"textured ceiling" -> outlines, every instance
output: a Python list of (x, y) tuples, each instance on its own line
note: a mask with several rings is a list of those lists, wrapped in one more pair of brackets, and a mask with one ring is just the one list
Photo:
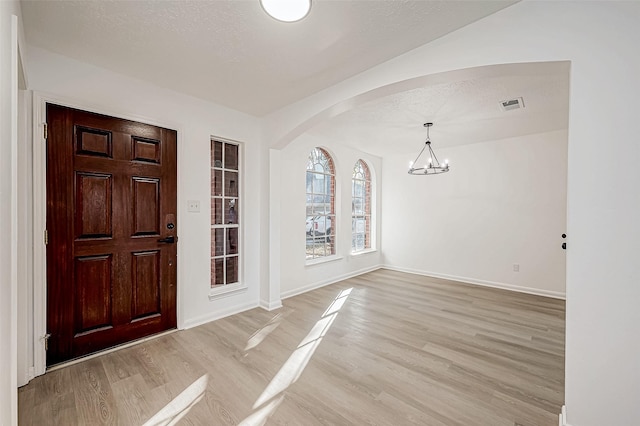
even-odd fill
[[(22, 7), (25, 32), (28, 43), (86, 62), (258, 116), (265, 115), (508, 6), (517, 0), (432, 1), (428, 0), (358, 0), (346, 1), (314, 0), (310, 15), (299, 23), (288, 24), (275, 21), (264, 13), (257, 0), (171, 1), (112, 1), (108, 0), (58, 1), (22, 0)], [(445, 87), (436, 90), (457, 90)]]
[[(381, 156), (396, 154), (417, 154), (426, 138), (425, 122), (433, 122), (434, 126), (430, 130), (430, 138), (435, 151), (441, 148), (516, 137), (526, 135), (564, 129), (568, 128), (569, 98), (569, 62), (545, 62), (491, 66), (448, 73), (441, 77), (447, 82), (424, 86), (380, 98), (362, 105), (323, 122), (308, 131), (310, 135), (343, 143), (360, 150)], [(500, 101), (523, 97), (525, 108), (504, 112), (500, 106)]]

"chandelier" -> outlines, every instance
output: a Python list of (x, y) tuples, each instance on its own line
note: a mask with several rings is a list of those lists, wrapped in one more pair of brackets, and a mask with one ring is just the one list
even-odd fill
[[(410, 167), (407, 173), (414, 175), (428, 175), (444, 173), (449, 171), (449, 166), (448, 161), (446, 158), (443, 163), (440, 163), (431, 147), (431, 142), (429, 136), (429, 129), (434, 123), (425, 123), (423, 126), (427, 128), (427, 138), (425, 144), (414, 161), (410, 163)], [(428, 158), (424, 165), (421, 168), (419, 162), (420, 158), (425, 150), (428, 150)]]

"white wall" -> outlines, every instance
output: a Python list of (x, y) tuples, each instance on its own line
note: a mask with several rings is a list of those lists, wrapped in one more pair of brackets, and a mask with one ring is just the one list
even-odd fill
[[(259, 305), (260, 281), (268, 280), (268, 264), (262, 260), (261, 248), (267, 237), (263, 212), (268, 211), (262, 192), (268, 191), (268, 184), (262, 177), (268, 174), (268, 158), (263, 154), (266, 150), (261, 142), (259, 124), (255, 118), (214, 104), (167, 90), (37, 48), (30, 48), (28, 59), (29, 88), (56, 102), (101, 113), (135, 119), (176, 129), (178, 133), (178, 296), (179, 326), (189, 327)], [(244, 143), (244, 195), (240, 213), (243, 226), (244, 282), (249, 286), (246, 291), (209, 301), (210, 281), (210, 139), (211, 135), (238, 141)], [(201, 213), (186, 212), (187, 200), (200, 200)], [(41, 200), (35, 200), (35, 212), (43, 216), (45, 207)]]
[[(446, 149), (436, 149), (437, 157), (449, 159), (452, 166), (450, 173), (434, 176), (413, 176), (406, 173), (410, 155), (384, 157), (382, 217), (386, 218), (383, 230), (385, 264), (397, 269), (429, 275), (556, 297), (565, 297), (565, 253), (561, 248), (561, 234), (566, 232), (567, 131), (557, 131), (516, 138), (468, 145)], [(514, 272), (513, 264), (519, 264), (519, 272)]]
[(640, 340), (638, 336), (640, 288), (640, 221), (636, 219), (640, 210), (640, 192), (636, 189), (640, 178), (640, 147), (636, 123), (640, 114), (640, 54), (640, 3), (610, 1), (566, 2), (522, 1), (497, 13), (287, 107), (269, 116), (268, 139), (276, 146), (283, 146), (322, 118), (332, 116), (390, 84), (424, 75), (491, 64), (571, 60), (571, 88), (568, 156), (567, 277), (566, 350), (565, 397), (568, 423), (575, 426), (623, 425), (640, 424), (640, 406), (637, 402), (640, 391)]
[[(377, 221), (372, 224), (375, 237), (372, 247), (377, 247), (376, 251), (351, 256), (351, 179), (354, 165), (359, 158), (365, 160), (370, 167), (375, 184), (381, 175), (381, 159), (375, 156), (348, 148), (338, 141), (331, 141), (317, 138), (305, 134), (281, 151), (280, 162), (280, 235), (280, 287), (283, 298), (380, 267), (381, 254), (380, 247), (380, 184), (372, 187), (373, 198), (372, 210), (376, 212), (373, 216)], [(305, 259), (306, 179), (306, 166), (310, 151), (315, 147), (321, 147), (327, 150), (332, 156), (336, 170), (336, 255), (333, 261), (313, 264), (307, 264)]]

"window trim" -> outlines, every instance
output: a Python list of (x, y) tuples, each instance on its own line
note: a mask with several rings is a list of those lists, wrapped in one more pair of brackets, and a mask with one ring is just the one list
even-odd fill
[(305, 266), (309, 266), (308, 267), (321, 264), (328, 263), (341, 260), (345, 257), (335, 254), (329, 256), (313, 258), (306, 261)]
[(219, 285), (218, 287), (211, 287), (208, 296), (209, 300), (211, 301), (219, 299), (226, 297), (233, 296), (246, 292), (248, 290), (248, 286), (244, 283), (240, 282), (237, 282), (232, 284)]

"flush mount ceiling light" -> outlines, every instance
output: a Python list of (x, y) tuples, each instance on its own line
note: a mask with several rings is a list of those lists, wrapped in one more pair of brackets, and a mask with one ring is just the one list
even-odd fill
[(311, 7), (311, 0), (260, 0), (260, 3), (265, 12), (275, 19), (284, 22), (295, 22), (300, 20), (307, 16)]
[[(434, 123), (425, 123), (424, 125), (427, 129), (427, 138), (425, 144), (414, 161), (410, 163), (410, 167), (407, 173), (414, 175), (428, 175), (444, 173), (449, 171), (449, 167), (448, 160), (445, 159), (443, 163), (440, 163), (431, 147), (431, 142), (429, 136), (429, 129)], [(424, 151), (427, 150), (428, 158), (425, 158), (425, 164), (421, 167), (419, 161)]]

